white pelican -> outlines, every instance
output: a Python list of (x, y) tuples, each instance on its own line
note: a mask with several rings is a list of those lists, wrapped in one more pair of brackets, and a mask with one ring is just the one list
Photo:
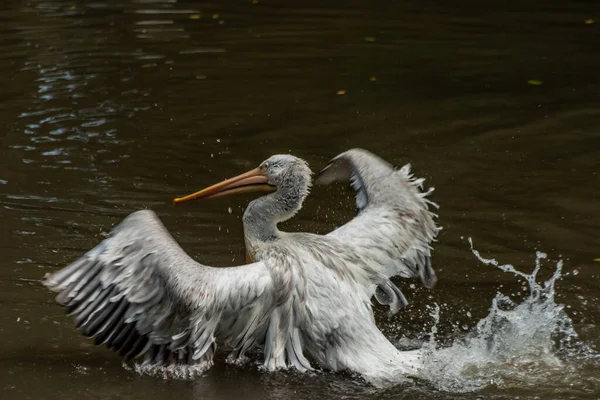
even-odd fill
[(210, 367), (218, 341), (231, 348), (229, 361), (243, 360), (246, 352), (256, 346), (263, 346), (263, 366), (268, 370), (293, 367), (301, 371), (311, 370), (314, 366), (333, 371), (348, 370), (359, 374), (375, 384), (398, 380), (399, 376), (416, 374), (419, 367), (418, 353), (397, 350), (375, 325), (371, 302), (372, 296), (395, 312), (406, 303), (405, 297), (390, 280), (391, 276), (420, 277), (425, 286), (432, 287), (436, 280), (430, 261), (430, 243), (438, 232), (424, 192), (420, 190), (423, 180), (411, 177), (408, 165), (398, 170), (366, 150), (354, 149), (338, 155), (321, 173), (318, 180), (324, 183), (347, 179), (357, 193), (358, 217), (327, 235), (281, 232), (276, 225), (294, 216), (300, 209), (311, 185), (311, 172), (305, 160), (289, 155), (275, 155), (260, 164), (258, 168), (183, 198), (175, 199), (174, 203), (250, 191), (269, 191), (273, 192), (251, 202), (243, 215), (245, 238), (250, 264), (225, 268), (214, 268), (197, 263), (182, 250), (151, 210), (136, 211), (113, 229), (109, 237), (74, 263), (46, 278), (44, 285), (59, 293), (56, 300), (75, 316), (75, 325), (98, 344), (104, 343), (128, 358), (145, 356), (143, 364), (150, 367)]

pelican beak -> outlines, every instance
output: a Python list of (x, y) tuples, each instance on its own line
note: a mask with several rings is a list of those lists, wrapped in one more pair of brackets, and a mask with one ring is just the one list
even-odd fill
[(252, 170), (199, 191), (184, 197), (174, 199), (172, 204), (176, 204), (190, 200), (199, 199), (215, 198), (232, 194), (264, 191), (271, 192), (276, 190), (275, 186), (268, 184), (268, 178), (262, 172), (260, 168), (256, 168)]

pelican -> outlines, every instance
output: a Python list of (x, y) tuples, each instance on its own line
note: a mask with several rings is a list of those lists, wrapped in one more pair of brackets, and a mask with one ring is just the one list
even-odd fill
[(391, 280), (391, 276), (418, 277), (427, 288), (437, 282), (430, 260), (432, 242), (439, 231), (428, 205), (433, 204), (422, 189), (423, 180), (413, 178), (409, 164), (398, 170), (367, 150), (353, 149), (338, 155), (319, 175), (317, 182), (349, 181), (356, 192), (357, 217), (326, 235), (284, 232), (278, 229), (278, 223), (291, 219), (300, 209), (311, 188), (311, 171), (305, 161), (291, 155), (273, 155), (251, 171), (173, 201), (177, 203), (254, 191), (270, 192), (250, 202), (243, 216), (248, 264), (233, 267), (217, 268), (200, 264), (186, 254), (168, 232), (154, 212), (147, 210), (134, 212), (112, 230), (109, 237), (72, 264), (45, 278), (44, 285), (58, 293), (57, 300), (75, 319), (75, 325), (98, 344), (104, 343), (128, 359), (139, 357), (141, 366), (184, 370), (193, 367), (203, 371), (212, 365), (218, 342), (230, 349), (229, 362), (243, 362), (252, 348), (262, 349), (262, 366), (269, 371), (286, 368), (308, 371), (317, 368), (334, 371), (350, 370), (376, 385), (397, 381), (401, 377), (418, 375), (420, 360), (418, 351), (399, 351), (376, 327), (371, 301), (372, 297), (395, 313), (407, 303), (405, 296)]

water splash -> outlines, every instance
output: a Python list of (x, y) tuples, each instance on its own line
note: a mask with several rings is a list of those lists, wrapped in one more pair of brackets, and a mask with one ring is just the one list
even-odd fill
[(537, 282), (537, 276), (547, 255), (541, 252), (536, 253), (535, 268), (531, 274), (523, 273), (510, 264), (500, 264), (494, 259), (483, 258), (473, 245), (469, 237), (470, 249), (480, 262), (524, 278), (529, 287), (529, 296), (519, 303), (499, 292), (492, 301), (489, 314), (477, 323), (474, 329), (465, 337), (444, 348), (437, 347), (435, 337), (440, 317), (440, 309), (436, 306), (432, 313), (434, 325), (429, 342), (424, 345), (424, 367), (421, 375), (439, 389), (454, 392), (467, 392), (481, 389), (490, 385), (501, 387), (532, 387), (544, 381), (547, 385), (549, 380), (569, 386), (577, 372), (576, 362), (588, 362), (599, 358), (593, 350), (580, 341), (571, 320), (564, 311), (564, 305), (555, 303), (555, 283), (562, 276), (563, 260), (557, 262), (553, 276), (542, 284)]
[(132, 370), (141, 375), (147, 375), (153, 377), (162, 378), (166, 380), (174, 379), (179, 380), (191, 380), (196, 379), (204, 375), (212, 365), (212, 362), (208, 363), (202, 363), (191, 365), (173, 365), (173, 364), (165, 366), (146, 363), (134, 363), (131, 366), (126, 363), (121, 364), (125, 370)]

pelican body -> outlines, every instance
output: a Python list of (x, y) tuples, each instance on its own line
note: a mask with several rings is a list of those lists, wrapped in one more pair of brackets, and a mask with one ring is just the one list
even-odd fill
[(425, 286), (432, 287), (436, 280), (430, 261), (430, 244), (439, 230), (428, 207), (427, 192), (421, 192), (422, 180), (411, 177), (408, 165), (398, 170), (366, 150), (354, 149), (338, 155), (320, 174), (317, 181), (324, 184), (339, 180), (349, 180), (357, 195), (358, 216), (327, 235), (284, 232), (278, 229), (278, 223), (292, 218), (301, 208), (311, 186), (311, 172), (306, 162), (292, 155), (275, 155), (260, 164), (258, 168), (185, 197), (176, 199), (174, 203), (251, 191), (271, 192), (249, 203), (243, 218), (247, 255), (251, 263), (238, 267), (216, 268), (197, 263), (182, 250), (152, 211), (146, 210), (133, 213), (114, 229), (109, 237), (77, 261), (47, 278), (45, 285), (60, 293), (56, 300), (76, 316), (76, 326), (98, 343), (105, 343), (128, 358), (143, 357), (142, 366), (153, 369), (194, 367), (202, 371), (211, 366), (218, 341), (230, 349), (229, 361), (241, 363), (252, 348), (262, 349), (262, 361), (265, 369), (295, 368), (303, 372), (317, 368), (336, 371), (347, 370), (359, 374), (377, 386), (396, 381), (402, 377), (419, 375), (419, 351), (403, 352), (395, 348), (376, 326), (371, 301), (372, 297), (395, 313), (408, 302), (390, 277), (419, 277)]

